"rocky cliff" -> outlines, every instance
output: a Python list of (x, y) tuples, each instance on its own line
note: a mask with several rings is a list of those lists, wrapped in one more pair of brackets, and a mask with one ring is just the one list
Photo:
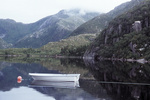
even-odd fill
[(85, 56), (86, 57), (94, 57), (98, 56), (110, 58), (114, 57), (121, 58), (136, 58), (134, 59), (141, 58), (145, 58), (149, 59), (148, 53), (149, 54), (148, 50), (150, 45), (149, 41), (150, 41), (149, 35), (150, 27), (150, 11), (149, 13), (150, 7), (150, 1), (148, 0), (146, 0), (142, 2), (141, 1), (140, 5), (136, 6), (132, 9), (125, 13), (115, 18), (109, 23), (107, 28), (104, 29), (101, 33), (96, 39), (89, 49), (86, 51)]

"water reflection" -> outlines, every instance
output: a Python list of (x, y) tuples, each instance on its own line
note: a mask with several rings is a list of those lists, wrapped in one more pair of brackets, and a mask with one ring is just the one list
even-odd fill
[(150, 65), (148, 64), (142, 65), (144, 64), (121, 62), (101, 61), (97, 62), (85, 60), (85, 63), (86, 65), (89, 69), (96, 79), (107, 92), (112, 98), (114, 100), (150, 100), (150, 79)]
[[(41, 99), (48, 100), (46, 99), (53, 100), (150, 100), (150, 85), (149, 87), (150, 79), (150, 67), (148, 64), (146, 65), (135, 63), (112, 62), (108, 61), (101, 61), (97, 62), (89, 60), (90, 61), (86, 60), (84, 62), (80, 59), (51, 59), (47, 60), (48, 59), (40, 61), (40, 59), (37, 65), (37, 63), (16, 63), (0, 62), (0, 100), (10, 100), (10, 98), (16, 100), (20, 100), (20, 98), (28, 100), (32, 99), (41, 100)], [(51, 84), (54, 86), (46, 86), (39, 84), (32, 84), (32, 80), (28, 73), (35, 73), (33, 72), (40, 73), (77, 73), (81, 74), (81, 77), (79, 83), (80, 87), (72, 88), (59, 87), (56, 83)], [(22, 76), (24, 80), (21, 84), (17, 84), (17, 78), (18, 76)], [(39, 86), (33, 86), (33, 87), (30, 85), (41, 85)], [(19, 94), (19, 98), (17, 98), (18, 93)], [(136, 84), (139, 83), (141, 84)], [(147, 84), (142, 84), (145, 83)], [(60, 84), (63, 85), (65, 84)]]
[(54, 98), (49, 96), (49, 97), (44, 94), (39, 93), (39, 92), (34, 90), (34, 89), (26, 87), (20, 87), (18, 88), (13, 88), (12, 90), (4, 92), (0, 92), (0, 100), (13, 100), (11, 99), (16, 100), (56, 100)]
[[(4, 91), (8, 91), (15, 87), (24, 86), (30, 83), (30, 79), (31, 79), (28, 75), (29, 72), (57, 72), (52, 70), (50, 71), (48, 70), (42, 66), (38, 64), (33, 63), (29, 64), (13, 63), (7, 63), (6, 66), (5, 66), (1, 69), (0, 82), (0, 90)], [(25, 81), (21, 84), (18, 84), (17, 82), (17, 78), (18, 76), (22, 76), (24, 80)]]
[(35, 89), (43, 94), (45, 94), (49, 96), (53, 97), (57, 100), (95, 100), (96, 98), (82, 89), (82, 88), (71, 89), (63, 88), (54, 88), (46, 87), (48, 88), (44, 87), (35, 87), (37, 88), (33, 88)]
[[(10, 98), (16, 100), (29, 100), (33, 99), (40, 100), (42, 99), (47, 100), (47, 99), (52, 100), (95, 100), (99, 98), (96, 96), (94, 96), (88, 92), (88, 90), (91, 91), (93, 89), (91, 85), (96, 86), (94, 83), (90, 83), (90, 81), (86, 88), (85, 84), (85, 77), (86, 79), (89, 75), (86, 74), (89, 72), (88, 69), (84, 68), (86, 66), (80, 66), (76, 67), (74, 64), (69, 65), (62, 63), (60, 60), (55, 62), (58, 64), (52, 62), (48, 64), (46, 60), (46, 62), (41, 61), (43, 62), (38, 62), (42, 64), (30, 63), (15, 63), (2, 62), (3, 65), (0, 70), (0, 80), (0, 100), (10, 100)], [(61, 88), (56, 86), (48, 87), (43, 86), (37, 87), (30, 87), (31, 84), (32, 86), (32, 80), (28, 73), (35, 73), (33, 72), (40, 73), (76, 73), (78, 70), (82, 75), (84, 80), (80, 81), (81, 86), (80, 87), (72, 88)], [(24, 80), (19, 85), (17, 82), (17, 78), (18, 76), (22, 76)], [(45, 67), (41, 66), (43, 65), (48, 65)], [(60, 66), (59, 64), (58, 62), (60, 62)], [(71, 69), (72, 66), (72, 70)], [(17, 97), (18, 95), (18, 99)]]
[(30, 87), (51, 87), (64, 88), (68, 88), (75, 89), (81, 86), (79, 86), (79, 81), (74, 81), (76, 82), (72, 81), (68, 82), (70, 81), (60, 81), (62, 82), (56, 81), (43, 81), (39, 80), (35, 80), (31, 82), (33, 83), (30, 84)]

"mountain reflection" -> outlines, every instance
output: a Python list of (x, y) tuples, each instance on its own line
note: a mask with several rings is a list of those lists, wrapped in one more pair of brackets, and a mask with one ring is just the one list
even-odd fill
[(88, 68), (95, 78), (107, 92), (113, 99), (114, 100), (150, 100), (150, 80), (150, 69), (149, 64), (144, 64), (134, 63), (120, 62), (102, 61), (97, 62), (93, 61), (93, 62), (86, 60), (85, 59), (85, 63)]
[[(34, 73), (35, 72), (45, 72), (58, 73), (57, 71), (53, 71), (53, 70), (50, 71), (46, 68), (45, 68), (39, 64), (32, 63), (30, 64), (14, 63), (7, 63), (7, 65), (5, 61), (5, 66), (4, 65), (0, 72), (0, 90), (4, 91), (8, 91), (15, 87), (17, 88), (17, 87), (21, 86), (25, 86), (29, 84), (31, 80), (31, 77), (27, 74), (32, 72)], [(17, 78), (18, 76), (22, 76), (24, 80), (22, 80), (24, 81), (20, 84), (17, 83)], [(4, 64), (4, 62), (2, 63), (0, 64)]]
[[(73, 61), (67, 60), (65, 62), (65, 59), (61, 60), (57, 59), (56, 64), (55, 61), (48, 61), (44, 62), (44, 60), (41, 64), (31, 63), (12, 63), (4, 62), (0, 63), (3, 64), (0, 71), (0, 95), (4, 94), (5, 93), (10, 93), (10, 96), (13, 91), (11, 90), (15, 90), (15, 91), (19, 90), (20, 92), (19, 94), (23, 96), (29, 96), (27, 95), (37, 93), (29, 90), (32, 90), (27, 88), (31, 88), (36, 91), (46, 96), (55, 98), (57, 100), (95, 100), (100, 97), (101, 98), (109, 98), (106, 93), (106, 91), (99, 93), (101, 92), (99, 91), (104, 89), (97, 83), (95, 84), (96, 81), (87, 81), (86, 79), (89, 77), (91, 77), (91, 74), (86, 74), (90, 72), (88, 70), (85, 66), (83, 62), (78, 62), (81, 60), (75, 60), (75, 62), (71, 63)], [(28, 73), (35, 73), (33, 72), (46, 73), (77, 73), (77, 72), (82, 74), (82, 77), (79, 83), (80, 85), (80, 87), (68, 89), (69, 88), (50, 87), (40, 86), (42, 87), (32, 87), (28, 86), (32, 83), (32, 80)], [(17, 82), (17, 78), (18, 76), (22, 76), (24, 80), (19, 85)], [(28, 93), (28, 94), (21, 94), (25, 92), (25, 93)], [(99, 88), (101, 90), (95, 90)], [(44, 65), (45, 67), (41, 66)], [(30, 93), (27, 92), (32, 92)]]
[[(2, 92), (8, 92), (14, 89), (23, 89), (20, 87), (26, 87), (26, 91), (27, 90), (32, 88), (34, 92), (35, 91), (44, 95), (55, 98), (57, 100), (97, 100), (101, 99), (110, 100), (150, 100), (150, 79), (150, 69), (149, 64), (128, 63), (122, 62), (101, 61), (97, 62), (89, 60), (84, 60), (84, 62), (80, 59), (50, 59), (52, 60), (47, 60), (36, 63), (18, 63), (0, 62), (0, 95), (2, 90)], [(48, 87), (42, 86), (38, 87), (30, 87), (31, 84), (33, 80), (31, 78), (28, 74), (29, 73), (35, 73), (33, 72), (46, 73), (80, 73), (81, 75), (79, 82), (80, 87), (70, 89), (66, 88), (55, 87), (56, 85), (52, 87)], [(18, 76), (22, 76), (24, 80), (21, 84), (17, 84), (17, 78)]]

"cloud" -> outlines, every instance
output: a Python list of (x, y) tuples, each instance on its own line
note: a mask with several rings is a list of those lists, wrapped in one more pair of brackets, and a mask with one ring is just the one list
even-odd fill
[(20, 22), (29, 23), (34, 22), (46, 16), (48, 16), (54, 14), (63, 9), (68, 9), (79, 8), (92, 11), (105, 12), (107, 12), (111, 10), (116, 6), (126, 1), (131, 1), (129, 0), (2, 0), (0, 4), (0, 18), (8, 18), (13, 19)]

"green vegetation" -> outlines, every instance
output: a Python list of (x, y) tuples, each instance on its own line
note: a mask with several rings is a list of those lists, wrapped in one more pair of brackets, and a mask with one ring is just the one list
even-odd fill
[(40, 53), (41, 51), (37, 49), (27, 48), (11, 48), (7, 49), (0, 49), (0, 55), (3, 56), (27, 56), (28, 57), (32, 55), (32, 54), (36, 54), (35, 55)]
[(64, 39), (58, 42), (51, 42), (46, 45), (44, 45), (44, 46), (40, 48), (40, 50), (45, 52), (45, 54), (56, 55), (56, 54), (66, 56), (82, 56), (85, 51), (88, 48), (86, 48), (90, 43), (91, 41), (95, 39), (96, 35), (94, 34), (84, 34), (82, 35), (74, 36), (67, 38), (69, 39)]
[[(150, 34), (149, 36), (150, 28), (150, 12), (149, 14), (150, 8), (150, 1), (148, 0), (135, 7), (131, 10), (117, 17), (109, 23), (108, 27), (104, 30), (101, 33), (96, 39), (93, 43), (91, 47), (98, 47), (100, 48), (96, 53), (101, 56), (103, 57), (110, 58), (114, 57), (117, 58), (129, 58), (140, 59), (144, 58), (148, 60), (150, 60), (150, 50), (149, 52), (150, 46)], [(133, 23), (136, 21), (140, 21), (141, 23), (141, 31), (139, 28), (139, 31), (135, 31), (135, 29), (133, 29)]]
[(85, 45), (77, 47), (71, 46), (67, 46), (61, 49), (61, 53), (62, 55), (71, 56), (83, 56), (85, 51), (86, 51), (86, 50), (88, 46), (89, 45)]
[[(104, 57), (111, 58), (111, 57), (122, 58), (132, 58), (136, 59), (143, 58), (149, 59), (150, 57), (149, 44), (150, 46), (149, 40), (150, 42), (150, 37), (148, 37), (144, 34), (142, 33), (138, 33), (134, 32), (132, 33), (123, 35), (122, 39), (121, 37), (118, 43), (117, 41), (115, 44), (109, 45), (103, 46), (105, 45), (101, 45), (101, 50), (98, 51), (98, 54)], [(134, 51), (133, 51), (129, 45), (132, 43), (135, 46)]]
[(72, 32), (71, 36), (75, 36), (81, 34), (89, 34), (93, 33), (93, 34), (97, 33), (101, 33), (99, 32), (105, 28), (105, 23), (110, 21), (112, 18), (106, 14), (102, 14), (100, 15), (99, 16), (94, 18), (87, 22), (83, 24), (75, 30)]
[(33, 57), (43, 57), (59, 55), (60, 56), (83, 56), (84, 53), (87, 48), (87, 47), (90, 43), (96, 36), (97, 35), (92, 34), (84, 34), (82, 35), (74, 36), (67, 39), (64, 39), (58, 42), (50, 42), (46, 45), (45, 45), (42, 47), (37, 49), (29, 48), (16, 48), (4, 49), (0, 49), (0, 55), (3, 56), (16, 56)]

